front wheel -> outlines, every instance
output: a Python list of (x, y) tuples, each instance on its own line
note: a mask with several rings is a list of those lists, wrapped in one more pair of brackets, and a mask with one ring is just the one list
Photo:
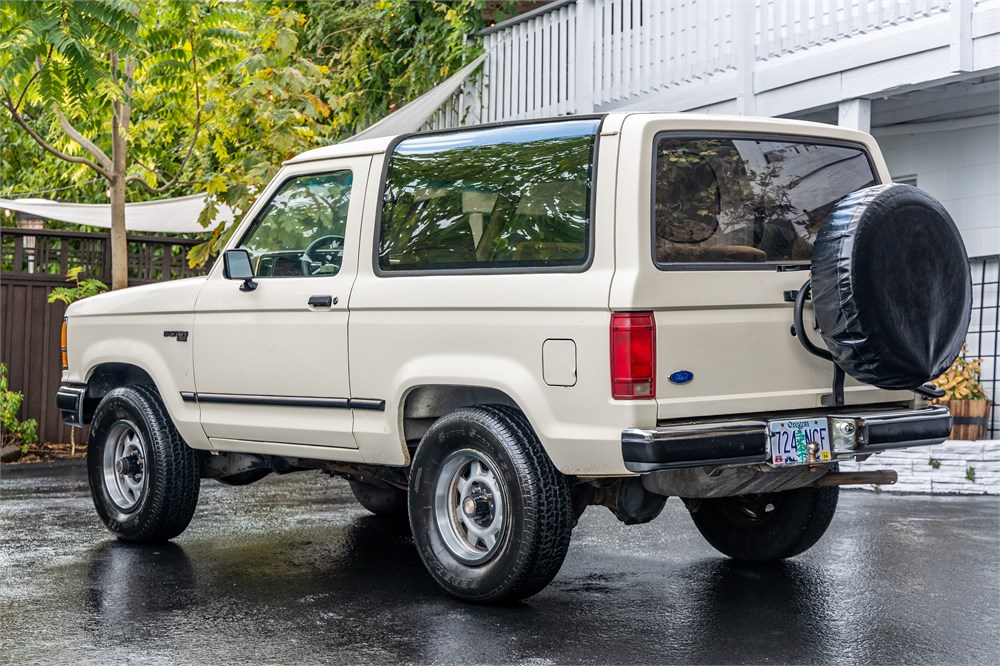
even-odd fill
[(803, 553), (815, 544), (829, 527), (836, 509), (839, 493), (839, 486), (815, 488), (800, 488), (783, 492), (748, 495), (701, 500), (691, 514), (695, 525), (708, 542), (720, 552), (735, 559), (760, 562), (781, 560)]
[(200, 472), (195, 452), (186, 445), (173, 425), (156, 390), (147, 386), (128, 386), (111, 390), (102, 400), (95, 413), (91, 427), (87, 455), (88, 478), (95, 507), (104, 525), (121, 540), (146, 543), (165, 541), (179, 535), (189, 524), (197, 505), (200, 481)]
[(505, 405), (461, 408), (437, 420), (422, 439), (414, 457), (409, 488), (409, 510), (412, 532), (420, 556), (435, 581), (453, 596), (472, 601), (497, 603), (523, 599), (542, 590), (555, 577), (566, 555), (573, 525), (573, 505), (568, 481), (554, 466), (522, 413)]

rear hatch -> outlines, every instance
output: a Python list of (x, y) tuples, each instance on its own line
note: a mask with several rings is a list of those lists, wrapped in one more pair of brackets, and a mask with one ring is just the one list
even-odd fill
[[(656, 325), (656, 390), (659, 420), (810, 409), (830, 404), (834, 365), (807, 353), (792, 334), (793, 312), (792, 294), (808, 279), (812, 245), (821, 224), (834, 203), (851, 192), (880, 182), (877, 168), (865, 145), (832, 139), (754, 133), (660, 132), (653, 137), (651, 211), (645, 222), (651, 256), (639, 260), (652, 265), (640, 269), (630, 308), (653, 311)], [(911, 399), (909, 392), (887, 392), (847, 379), (846, 403), (851, 406)], [(824, 346), (807, 304), (804, 331), (820, 348)]]

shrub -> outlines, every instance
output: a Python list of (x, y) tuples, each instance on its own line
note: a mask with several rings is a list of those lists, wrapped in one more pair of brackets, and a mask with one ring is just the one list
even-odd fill
[(52, 290), (47, 299), (50, 304), (60, 300), (68, 305), (76, 301), (105, 292), (108, 287), (98, 279), (88, 279), (80, 280), (79, 276), (84, 269), (78, 265), (67, 270), (66, 281), (75, 283), (75, 287), (57, 287)]
[(37, 441), (37, 421), (33, 419), (21, 421), (16, 417), (23, 400), (23, 394), (9, 390), (6, 365), (0, 363), (0, 424), (3, 428), (0, 432), (0, 449), (9, 445), (20, 445), (23, 454), (27, 452), (29, 446)]

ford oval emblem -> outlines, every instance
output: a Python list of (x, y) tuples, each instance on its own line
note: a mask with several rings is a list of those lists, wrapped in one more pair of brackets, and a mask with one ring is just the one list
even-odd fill
[(683, 370), (678, 370), (669, 375), (668, 381), (674, 384), (686, 384), (692, 381), (694, 377), (693, 373), (691, 371)]

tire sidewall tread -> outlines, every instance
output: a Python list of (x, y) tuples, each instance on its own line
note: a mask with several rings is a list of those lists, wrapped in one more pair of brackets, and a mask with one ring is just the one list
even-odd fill
[[(196, 452), (187, 446), (175, 428), (156, 390), (148, 386), (135, 385), (112, 389), (103, 399), (95, 413), (91, 426), (87, 457), (88, 478), (95, 509), (107, 528), (121, 540), (142, 543), (154, 543), (171, 539), (183, 532), (192, 518), (197, 505), (200, 485), (200, 472)], [(122, 513), (112, 502), (104, 486), (103, 459), (107, 429), (123, 417), (137, 426), (145, 442), (147, 484), (145, 493), (139, 504), (130, 513)]]
[[(551, 582), (561, 566), (567, 552), (573, 523), (572, 504), (567, 480), (553, 465), (527, 420), (520, 411), (506, 406), (491, 405), (461, 408), (438, 419), (425, 436), (417, 450), (411, 474), (409, 501), (411, 527), (419, 554), (435, 580), (451, 594), (468, 601), (496, 603), (516, 601), (535, 594)], [(444, 545), (434, 518), (432, 499), (440, 464), (451, 452), (465, 448), (479, 450), (491, 459), (505, 487), (508, 517), (507, 532), (500, 550), (486, 563), (476, 566), (467, 565), (456, 559)]]

